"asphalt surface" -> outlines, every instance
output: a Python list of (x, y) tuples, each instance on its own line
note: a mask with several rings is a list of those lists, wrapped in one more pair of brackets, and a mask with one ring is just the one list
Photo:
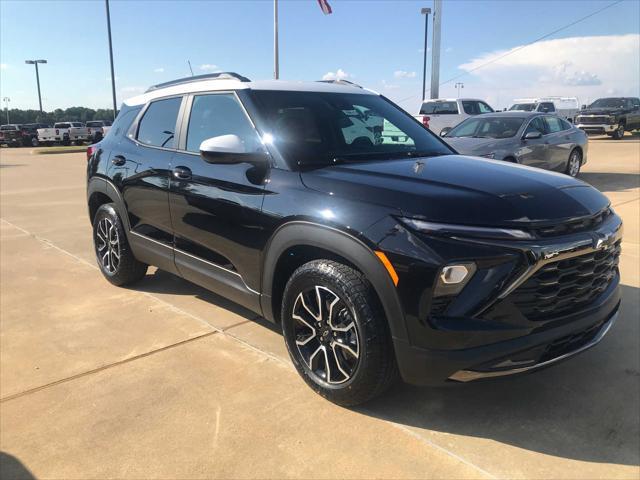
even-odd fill
[(146, 279), (130, 288), (116, 288), (104, 281), (95, 264), (85, 203), (85, 156), (81, 154), (34, 155), (31, 149), (0, 149), (0, 478), (285, 478), (640, 478), (640, 137), (627, 136), (623, 141), (591, 138), (589, 161), (580, 177), (605, 192), (626, 224), (621, 262), (623, 305), (618, 322), (600, 345), (572, 360), (531, 375), (451, 388), (429, 389), (398, 385), (391, 393), (359, 409), (344, 409), (331, 404), (312, 393), (292, 368), (279, 332), (242, 308), (170, 274), (150, 270)]

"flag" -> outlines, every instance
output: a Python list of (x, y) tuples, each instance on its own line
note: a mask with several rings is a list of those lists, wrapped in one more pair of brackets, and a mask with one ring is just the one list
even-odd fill
[(317, 0), (320, 7), (324, 14), (327, 15), (332, 13), (332, 9), (327, 0)]

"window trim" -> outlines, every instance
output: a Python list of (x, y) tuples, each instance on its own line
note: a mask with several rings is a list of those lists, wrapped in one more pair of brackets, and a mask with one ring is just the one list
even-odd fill
[[(159, 150), (174, 152), (178, 149), (174, 148), (176, 147), (170, 148), (146, 144), (138, 141), (137, 136), (138, 136), (140, 123), (149, 108), (153, 103), (174, 98), (181, 98), (181, 103), (177, 114), (174, 138), (179, 140), (181, 132), (180, 130), (181, 124), (180, 120), (185, 103), (185, 94), (176, 94), (164, 97), (155, 98), (147, 103), (140, 111), (131, 125), (126, 135), (126, 137), (137, 145), (147, 148), (151, 148)], [(174, 142), (175, 145), (178, 142)]]
[(544, 115), (536, 115), (531, 118), (526, 124), (523, 131), (522, 136), (523, 137), (525, 136), (528, 129), (532, 122), (539, 118), (543, 121), (544, 129), (545, 130), (542, 134), (542, 137), (546, 136), (550, 134), (550, 132), (547, 132), (546, 123), (544, 120)]

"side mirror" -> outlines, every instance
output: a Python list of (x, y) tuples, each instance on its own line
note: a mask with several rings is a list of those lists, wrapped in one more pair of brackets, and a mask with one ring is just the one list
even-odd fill
[(582, 110), (586, 110), (587, 109), (587, 105), (583, 104), (581, 107)]
[(539, 131), (535, 131), (533, 132), (529, 132), (524, 135), (523, 139), (525, 140), (529, 140), (538, 139), (542, 137), (542, 135)]
[(203, 141), (200, 146), (200, 155), (206, 162), (216, 164), (234, 164), (247, 162), (253, 164), (266, 162), (268, 154), (264, 151), (255, 151), (251, 152), (247, 151), (245, 144), (236, 134), (228, 134), (210, 138)]
[(445, 137), (452, 129), (452, 127), (446, 127), (441, 130), (440, 135), (441, 137)]

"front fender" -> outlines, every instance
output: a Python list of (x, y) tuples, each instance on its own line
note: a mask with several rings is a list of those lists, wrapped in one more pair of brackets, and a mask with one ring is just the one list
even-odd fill
[(281, 226), (274, 233), (267, 246), (262, 269), (262, 288), (261, 305), (264, 317), (272, 321), (276, 321), (272, 303), (273, 289), (273, 282), (278, 262), (282, 255), (289, 249), (296, 246), (308, 246), (322, 248), (345, 258), (358, 268), (372, 285), (376, 292), (385, 312), (393, 339), (408, 340), (407, 332), (402, 309), (395, 287), (387, 271), (372, 249), (361, 240), (347, 233), (332, 227), (304, 221), (292, 221)]

